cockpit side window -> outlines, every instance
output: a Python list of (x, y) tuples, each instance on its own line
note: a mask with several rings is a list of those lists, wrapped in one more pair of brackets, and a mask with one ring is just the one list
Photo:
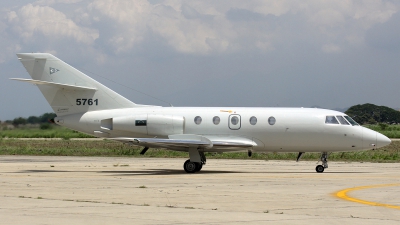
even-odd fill
[(348, 122), (341, 116), (336, 116), (340, 123), (340, 124), (345, 125), (350, 125), (349, 122)]
[(348, 116), (344, 116), (347, 120), (348, 121), (354, 126), (359, 126), (359, 124), (352, 119), (352, 118)]
[(326, 116), (326, 120), (325, 123), (328, 124), (339, 124), (339, 123), (336, 118), (335, 116)]

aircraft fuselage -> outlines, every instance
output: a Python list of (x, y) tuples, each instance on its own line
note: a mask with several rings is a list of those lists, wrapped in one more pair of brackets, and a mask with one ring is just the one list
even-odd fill
[[(204, 136), (217, 141), (219, 137), (236, 139), (240, 137), (254, 142), (252, 150), (256, 152), (320, 152), (349, 151), (373, 149), (386, 145), (390, 140), (384, 136), (367, 128), (356, 125), (326, 124), (326, 116), (344, 116), (345, 114), (331, 110), (312, 108), (253, 108), (231, 107), (141, 107), (135, 108), (94, 111), (57, 117), (59, 124), (91, 135), (110, 138), (117, 137), (122, 137), (166, 138), (170, 135), (177, 134), (195, 134)], [(145, 125), (135, 124), (137, 121), (147, 121)], [(218, 148), (211, 148), (206, 151), (218, 151)], [(219, 123), (215, 122), (215, 117), (219, 117)]]

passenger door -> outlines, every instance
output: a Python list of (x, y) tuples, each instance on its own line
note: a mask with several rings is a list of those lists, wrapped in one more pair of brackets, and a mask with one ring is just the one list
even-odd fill
[(241, 118), (239, 114), (233, 114), (229, 116), (229, 119), (228, 124), (230, 129), (233, 130), (239, 130), (241, 127)]

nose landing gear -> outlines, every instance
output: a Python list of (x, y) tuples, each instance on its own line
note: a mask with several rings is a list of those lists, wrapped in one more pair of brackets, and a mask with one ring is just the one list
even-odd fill
[(322, 165), (320, 165), (316, 166), (316, 172), (320, 173), (324, 172), (324, 169), (327, 168), (328, 168), (328, 163), (327, 159), (328, 157), (328, 153), (326, 152), (322, 152), (320, 160), (322, 163)]

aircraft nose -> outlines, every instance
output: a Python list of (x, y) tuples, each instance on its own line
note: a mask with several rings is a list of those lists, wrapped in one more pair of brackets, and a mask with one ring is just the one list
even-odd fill
[(391, 140), (387, 137), (386, 136), (379, 133), (377, 133), (376, 142), (377, 147), (379, 148), (390, 144), (391, 142)]
[(383, 147), (390, 144), (391, 142), (391, 140), (384, 135), (375, 131), (371, 130), (367, 128), (363, 128), (363, 145), (364, 149), (374, 149), (378, 148)]

